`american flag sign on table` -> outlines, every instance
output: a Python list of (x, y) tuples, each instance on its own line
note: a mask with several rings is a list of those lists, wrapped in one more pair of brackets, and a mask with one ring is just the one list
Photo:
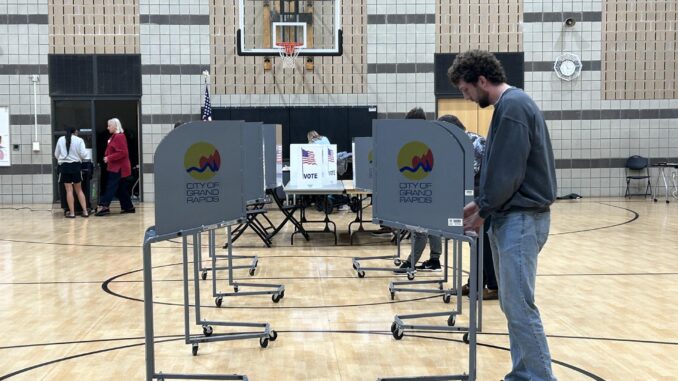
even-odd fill
[(335, 162), (334, 154), (332, 149), (328, 149), (328, 161), (331, 162)]
[(208, 85), (206, 80), (205, 82), (205, 87), (204, 104), (202, 116), (202, 121), (211, 121), (212, 119), (212, 112), (210, 98)]
[(312, 165), (316, 165), (315, 156), (313, 151), (309, 150), (309, 151), (302, 149), (301, 148), (302, 154), (302, 164)]

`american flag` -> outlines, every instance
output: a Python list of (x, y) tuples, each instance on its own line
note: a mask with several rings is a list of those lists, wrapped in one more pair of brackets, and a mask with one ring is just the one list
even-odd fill
[(335, 162), (335, 160), (333, 150), (329, 149), (328, 150), (328, 161), (331, 162)]
[(309, 150), (309, 151), (302, 149), (302, 164), (312, 165), (316, 165), (315, 157), (314, 152)]
[(202, 115), (202, 121), (211, 121), (212, 119), (212, 112), (210, 98), (208, 84), (206, 79), (205, 82), (205, 86), (204, 105)]

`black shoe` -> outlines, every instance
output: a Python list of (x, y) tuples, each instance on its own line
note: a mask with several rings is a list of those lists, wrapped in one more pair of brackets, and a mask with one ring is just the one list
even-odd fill
[[(411, 264), (407, 261), (405, 261), (401, 263), (400, 267), (397, 268), (392, 271), (396, 274), (407, 274), (411, 269)], [(416, 272), (416, 270), (413, 271)]]
[(415, 267), (418, 270), (425, 271), (438, 272), (442, 271), (442, 269), (439, 260), (435, 259), (430, 259), (425, 261), (420, 265)]
[(391, 235), (393, 234), (393, 230), (391, 228), (387, 227), (383, 227), (373, 232), (372, 231), (371, 235), (376, 237), (380, 237), (384, 236)]
[(101, 209), (96, 212), (95, 215), (96, 216), (105, 216), (110, 214), (110, 209), (108, 208), (104, 208), (106, 209)]
[(135, 209), (133, 206), (133, 208), (125, 210), (123, 210), (122, 209), (121, 214), (124, 214), (135, 213)]

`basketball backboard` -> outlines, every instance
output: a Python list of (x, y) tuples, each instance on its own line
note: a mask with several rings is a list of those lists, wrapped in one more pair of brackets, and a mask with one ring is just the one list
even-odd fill
[(239, 28), (237, 32), (237, 50), (239, 56), (276, 56), (283, 50), (292, 48), (297, 50), (299, 56), (342, 56), (341, 4), (340, 0), (239, 0)]

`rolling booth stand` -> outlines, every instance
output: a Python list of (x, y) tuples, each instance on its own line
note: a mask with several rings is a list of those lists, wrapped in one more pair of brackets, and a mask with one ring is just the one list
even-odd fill
[[(223, 297), (230, 296), (271, 295), (273, 302), (278, 303), (284, 296), (284, 286), (279, 284), (247, 283), (234, 281), (233, 270), (238, 269), (248, 269), (249, 275), (254, 275), (258, 262), (258, 256), (232, 255), (232, 231), (230, 225), (227, 229), (228, 241), (225, 246), (228, 250), (228, 255), (220, 255), (216, 253), (216, 237), (213, 231), (208, 234), (209, 255), (211, 259), (212, 281), (212, 288), (216, 306), (220, 308), (223, 302)], [(244, 176), (243, 191), (246, 209), (245, 220), (238, 225), (241, 229), (254, 216), (260, 214), (260, 209), (252, 211), (248, 209), (253, 205), (257, 205), (265, 202), (264, 159), (264, 145), (262, 133), (262, 123), (246, 123), (243, 132), (243, 144), (240, 148), (244, 153), (244, 160), (242, 168)], [(220, 292), (217, 288), (218, 270), (228, 270), (228, 284), (233, 287), (234, 292)], [(251, 265), (233, 265), (233, 259), (251, 259)], [(217, 259), (228, 259), (228, 265), (224, 267), (217, 267)], [(242, 292), (240, 287), (249, 287), (269, 290), (250, 291)], [(203, 279), (205, 279), (205, 269), (203, 268)]]
[(247, 201), (247, 220), (232, 230), (234, 243), (244, 232), (248, 227), (257, 235), (267, 247), (271, 247), (273, 234), (276, 228), (272, 221), (268, 218), (266, 206), (271, 203), (271, 199), (267, 196), (278, 186), (282, 186), (282, 139), (281, 126), (272, 124), (261, 124), (264, 151), (262, 156), (257, 159), (263, 161), (264, 177), (264, 187), (266, 196), (262, 198), (258, 191), (260, 184), (255, 184), (251, 187), (256, 190), (256, 199)]
[[(362, 233), (370, 233), (375, 230), (366, 230), (363, 225), (365, 221), (363, 218), (363, 210), (371, 205), (373, 184), (372, 149), (372, 137), (357, 137), (353, 139), (352, 149), (353, 153), (353, 183), (355, 190), (354, 194), (357, 194), (357, 199), (352, 201), (351, 208), (356, 214), (355, 220), (349, 223), (348, 228), (350, 243), (352, 246), (354, 235)], [(367, 206), (363, 206), (363, 202), (369, 197), (370, 201)], [(358, 224), (358, 229), (352, 230), (353, 224)], [(353, 258), (356, 259), (366, 259), (364, 258)], [(391, 257), (386, 257), (388, 258), (395, 259)]]
[[(373, 205), (374, 221), (393, 228), (418, 232), (440, 237), (458, 244), (468, 243), (471, 249), (470, 282), (471, 287), (469, 297), (470, 303), (468, 327), (455, 326), (457, 315), (461, 312), (459, 307), (456, 311), (395, 316), (391, 331), (396, 340), (400, 340), (406, 330), (413, 329), (426, 331), (465, 332), (464, 338), (469, 344), (469, 371), (465, 374), (411, 379), (441, 380), (476, 380), (476, 347), (478, 286), (482, 276), (477, 267), (477, 236), (473, 233), (465, 233), (463, 229), (463, 207), (473, 199), (473, 148), (466, 134), (457, 127), (443, 122), (420, 120), (378, 120), (373, 122), (375, 178), (374, 185), (375, 198)], [(411, 319), (436, 317), (446, 315), (448, 324), (439, 326), (407, 325), (405, 321)], [(404, 380), (408, 378), (384, 378), (380, 380)]]
[[(191, 344), (193, 356), (198, 354), (198, 343), (257, 338), (261, 347), (265, 347), (277, 338), (277, 333), (266, 323), (210, 321), (201, 318), (200, 283), (198, 276), (201, 246), (199, 236), (206, 231), (210, 237), (210, 251), (214, 250), (214, 231), (242, 222), (245, 217), (242, 167), (244, 159), (243, 150), (245, 124), (241, 122), (191, 122), (171, 131), (160, 143), (154, 156), (155, 174), (155, 225), (146, 230), (143, 247), (144, 303), (146, 370), (146, 381), (174, 379), (247, 380), (245, 375), (189, 374), (157, 373), (155, 369), (152, 260), (152, 244), (180, 237), (182, 241), (183, 293), (185, 336), (185, 344)], [(193, 253), (195, 313), (196, 325), (202, 326), (203, 335), (191, 335), (189, 321), (189, 287), (188, 254), (189, 236), (192, 241)], [(261, 331), (214, 333), (213, 326), (261, 328)]]
[[(355, 188), (364, 190), (366, 194), (373, 194), (374, 183), (373, 156), (373, 139), (370, 137), (356, 137), (353, 142), (353, 164), (354, 184)], [(367, 271), (384, 271), (393, 272), (393, 267), (363, 267), (360, 261), (375, 260), (391, 260), (396, 266), (401, 264), (400, 255), (400, 241), (403, 236), (400, 231), (395, 234), (397, 250), (395, 255), (360, 257), (354, 257), (352, 261), (353, 265), (353, 269), (357, 272), (358, 277), (363, 278)], [(362, 206), (363, 196), (361, 193), (356, 219), (349, 224), (349, 233), (351, 244), (353, 244), (353, 238), (354, 234), (366, 232), (371, 232), (363, 228), (363, 211), (365, 207)], [(357, 222), (360, 225), (356, 231), (352, 231), (350, 226)], [(372, 201), (374, 196), (369, 196)]]

